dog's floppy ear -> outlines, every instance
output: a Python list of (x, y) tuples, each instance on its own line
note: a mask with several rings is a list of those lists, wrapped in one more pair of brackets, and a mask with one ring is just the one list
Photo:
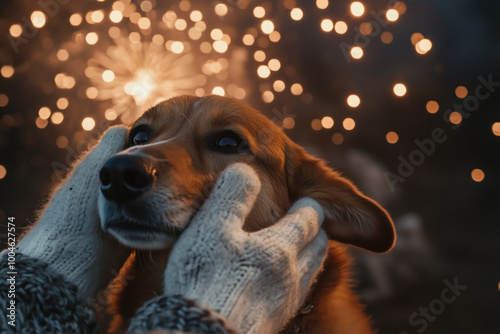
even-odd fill
[(321, 204), (325, 212), (325, 218), (324, 227), (330, 238), (340, 242), (353, 245), (374, 252), (385, 252), (391, 249), (395, 242), (395, 230), (390, 216), (381, 206), (371, 199), (365, 196), (349, 181), (326, 166), (324, 162), (309, 155), (299, 146), (293, 143), (289, 143), (286, 153), (286, 170), (291, 200), (295, 201), (303, 197), (311, 197)]

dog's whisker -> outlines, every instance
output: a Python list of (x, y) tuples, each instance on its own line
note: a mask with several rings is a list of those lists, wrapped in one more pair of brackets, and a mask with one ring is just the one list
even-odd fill
[(186, 120), (188, 123), (189, 124), (193, 127), (195, 126), (193, 124), (190, 120), (184, 113), (180, 112), (179, 112), (181, 116), (183, 116)]

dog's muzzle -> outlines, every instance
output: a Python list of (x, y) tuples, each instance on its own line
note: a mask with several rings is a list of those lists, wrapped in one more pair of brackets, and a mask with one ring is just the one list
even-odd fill
[(120, 154), (109, 159), (100, 170), (101, 191), (105, 198), (111, 201), (114, 201), (120, 204), (137, 198), (149, 190), (152, 186), (156, 172), (150, 160), (141, 156), (126, 154)]

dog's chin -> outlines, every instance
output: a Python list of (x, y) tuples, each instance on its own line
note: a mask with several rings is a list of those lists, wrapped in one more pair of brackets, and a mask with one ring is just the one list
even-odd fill
[(105, 224), (104, 229), (122, 244), (129, 247), (137, 249), (143, 249), (147, 250), (168, 248), (172, 246), (177, 238), (177, 233), (169, 233), (160, 229), (156, 229), (145, 225), (129, 221), (112, 221)]

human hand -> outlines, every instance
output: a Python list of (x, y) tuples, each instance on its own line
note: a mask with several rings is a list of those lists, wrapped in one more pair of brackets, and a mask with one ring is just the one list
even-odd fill
[(43, 261), (67, 280), (77, 286), (79, 300), (86, 301), (93, 298), (98, 290), (104, 288), (113, 276), (113, 269), (118, 271), (128, 255), (129, 250), (101, 230), (97, 206), (97, 201), (100, 189), (99, 171), (106, 160), (123, 149), (125, 145), (128, 131), (125, 127), (120, 126), (108, 129), (96, 146), (74, 166), (73, 170), (63, 183), (55, 190), (40, 219), (18, 244), (18, 252)]
[(278, 332), (298, 310), (304, 302), (325, 258), (328, 244), (326, 233), (320, 228), (324, 217), (323, 210), (317, 202), (306, 197), (295, 203), (286, 216), (274, 225), (258, 232), (248, 233), (242, 230), (243, 223), (252, 208), (260, 188), (259, 178), (251, 168), (243, 164), (237, 164), (230, 167), (221, 175), (208, 199), (174, 246), (165, 273), (164, 295), (178, 295), (195, 300), (202, 306), (208, 307), (222, 315), (233, 328), (242, 333), (269, 333)]

